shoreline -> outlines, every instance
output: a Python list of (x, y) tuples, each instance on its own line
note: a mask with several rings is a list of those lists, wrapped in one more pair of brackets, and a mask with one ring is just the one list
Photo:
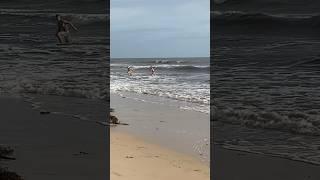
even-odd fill
[(282, 179), (299, 180), (305, 179), (312, 180), (316, 180), (320, 179), (320, 174), (319, 170), (320, 166), (304, 162), (287, 159), (263, 154), (259, 154), (248, 152), (228, 149), (224, 148), (220, 145), (214, 145), (213, 152), (212, 156), (214, 161), (212, 169), (212, 175), (214, 179), (232, 180), (237, 179), (245, 179), (249, 180), (253, 179), (266, 180), (284, 180)]
[[(14, 150), (13, 156), (15, 160), (2, 162), (3, 166), (7, 167), (10, 171), (15, 172), (24, 179), (29, 179), (40, 180), (44, 179), (51, 180), (59, 179), (63, 180), (74, 179), (103, 179), (107, 178), (107, 158), (106, 154), (107, 150), (107, 142), (105, 138), (107, 134), (107, 128), (94, 122), (82, 121), (72, 117), (68, 116), (51, 113), (43, 113), (36, 109), (32, 109), (32, 104), (25, 102), (25, 98), (11, 97), (0, 97), (1, 118), (0, 125), (0, 142), (9, 146)], [(61, 98), (59, 105), (63, 106), (68, 103), (68, 99)]]
[(111, 130), (131, 134), (148, 142), (185, 154), (195, 157), (201, 161), (209, 167), (210, 157), (210, 119), (209, 114), (188, 110), (179, 109), (175, 103), (163, 101), (163, 103), (153, 103), (150, 99), (159, 97), (143, 95), (129, 94), (121, 95), (113, 93), (110, 93), (110, 101), (111, 107), (115, 111), (111, 113), (118, 118), (121, 123), (126, 123), (129, 125), (119, 125), (115, 127), (111, 127)]
[(301, 163), (314, 166), (319, 166), (320, 168), (320, 163), (316, 162), (308, 161), (297, 159), (293, 159), (289, 157), (281, 156), (282, 155), (272, 154), (256, 152), (248, 150), (244, 150), (233, 148), (227, 148), (222, 146), (224, 145), (215, 145), (222, 149), (224, 149), (228, 151), (231, 151), (241, 153), (251, 154), (255, 155), (259, 155), (268, 157), (273, 158), (277, 158), (292, 161), (299, 163)]
[[(112, 110), (111, 114), (117, 117), (120, 122), (129, 125), (118, 125), (110, 127), (110, 136), (111, 180), (148, 180), (152, 179), (159, 180), (170, 180), (181, 179), (192, 180), (196, 179), (203, 180), (210, 180), (210, 174), (209, 154), (210, 150), (209, 142), (200, 142), (207, 151), (199, 152), (200, 146), (197, 141), (208, 138), (209, 134), (209, 114), (178, 109), (174, 104), (164, 102), (163, 104), (150, 102), (150, 98), (158, 98), (156, 97), (149, 97), (145, 95), (137, 95), (133, 94), (122, 96), (114, 93), (110, 93), (110, 102)], [(201, 133), (196, 133), (201, 129)]]

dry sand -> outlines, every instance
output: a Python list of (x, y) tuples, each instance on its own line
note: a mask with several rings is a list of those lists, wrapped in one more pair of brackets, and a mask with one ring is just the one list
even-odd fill
[(160, 146), (148, 142), (123, 132), (111, 131), (111, 145), (110, 143), (111, 151), (110, 153), (111, 163), (111, 180), (176, 180), (180, 179), (189, 180), (209, 180), (209, 167), (198, 160), (197, 159), (187, 155), (178, 153)]

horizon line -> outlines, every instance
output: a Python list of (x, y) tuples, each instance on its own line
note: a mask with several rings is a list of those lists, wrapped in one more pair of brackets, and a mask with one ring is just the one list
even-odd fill
[(128, 59), (132, 59), (141, 58), (139, 59), (146, 58), (210, 58), (210, 56), (181, 56), (177, 57), (109, 57), (112, 59), (121, 59), (125, 58)]

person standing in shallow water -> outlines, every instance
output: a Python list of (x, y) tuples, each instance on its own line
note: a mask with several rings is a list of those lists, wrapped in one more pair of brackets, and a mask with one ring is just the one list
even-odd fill
[(70, 43), (71, 41), (71, 39), (69, 29), (70, 25), (73, 30), (78, 31), (78, 29), (69, 21), (62, 19), (62, 17), (61, 16), (57, 14), (56, 17), (58, 29), (56, 35), (56, 36), (58, 39), (59, 43)]
[(132, 67), (128, 66), (127, 68), (127, 72), (129, 76), (132, 76), (133, 71)]
[(151, 75), (152, 77), (155, 73), (155, 67), (151, 66), (150, 67)]

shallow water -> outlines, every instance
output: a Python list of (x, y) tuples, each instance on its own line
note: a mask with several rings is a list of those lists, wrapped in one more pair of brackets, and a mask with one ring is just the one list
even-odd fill
[(113, 114), (119, 118), (120, 122), (130, 124), (115, 127), (111, 127), (111, 130), (128, 132), (144, 139), (148, 141), (195, 157), (208, 165), (210, 161), (210, 143), (209, 145), (210, 136), (209, 115), (205, 113), (188, 110), (183, 110), (179, 109), (180, 105), (178, 100), (169, 100), (163, 97), (158, 97), (151, 95), (138, 94), (134, 93), (124, 93), (120, 96), (117, 94), (111, 93), (111, 106), (114, 110)]
[[(111, 59), (111, 77), (110, 88), (112, 92), (120, 94), (124, 92), (131, 92), (139, 94), (144, 94), (167, 98), (169, 100), (177, 100), (183, 102), (190, 103), (185, 106), (181, 106), (182, 109), (186, 109), (208, 113), (209, 113), (210, 92), (209, 85), (209, 72), (210, 68), (209, 63), (209, 58), (142, 58), (140, 59)], [(128, 76), (127, 71), (128, 66), (132, 67), (134, 70), (133, 76)], [(155, 75), (151, 77), (150, 66), (155, 67)]]
[[(9, 2), (2, 2), (6, 8), (0, 9), (1, 20), (0, 37), (0, 93), (7, 93), (16, 94), (27, 93), (89, 98), (102, 99), (106, 97), (108, 90), (106, 90), (108, 75), (108, 56), (109, 50), (107, 32), (107, 25), (108, 17), (105, 11), (103, 14), (101, 10), (106, 8), (102, 7), (96, 13), (92, 13), (92, 9), (81, 9), (75, 10), (71, 5), (69, 10), (65, 10), (65, 6), (51, 6), (43, 9), (38, 7), (41, 3), (31, 7), (22, 7), (23, 3), (20, 4), (19, 9), (14, 9)], [(71, 32), (73, 43), (70, 45), (58, 46), (55, 35), (57, 27), (55, 17), (57, 13), (61, 14), (66, 19), (71, 20), (76, 27), (78, 27), (79, 32)], [(66, 4), (74, 2), (70, 0)]]
[(319, 146), (320, 142), (319, 95), (319, 82), (320, 78), (319, 69), (319, 57), (320, 44), (318, 30), (318, 26), (315, 22), (318, 17), (312, 14), (290, 14), (282, 12), (248, 11), (242, 7), (240, 12), (218, 11), (211, 16), (218, 18), (215, 31), (213, 55), (213, 67), (211, 76), (213, 80), (213, 105), (212, 110), (214, 123), (215, 143), (220, 144), (227, 148), (267, 154), (316, 164), (320, 164), (320, 155)]

